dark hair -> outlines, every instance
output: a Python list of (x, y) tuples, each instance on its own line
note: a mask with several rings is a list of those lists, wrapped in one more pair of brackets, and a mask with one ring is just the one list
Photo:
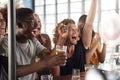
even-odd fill
[(92, 32), (92, 39), (95, 35), (95, 33), (93, 29)]
[(32, 9), (28, 8), (20, 8), (16, 10), (16, 19), (17, 23), (21, 23), (25, 18), (34, 13)]
[(83, 14), (85, 15), (83, 15), (79, 18), (78, 23), (81, 22), (83, 24), (79, 25), (78, 26), (78, 33), (79, 31), (81, 36), (83, 29), (84, 28), (87, 16), (88, 15)]
[(87, 16), (88, 15), (83, 14), (85, 15), (83, 15), (79, 18), (79, 22), (81, 22), (85, 24)]
[[(82, 22), (82, 25), (80, 26), (83, 26), (80, 32), (82, 33), (82, 31), (84, 27), (86, 21), (87, 15), (83, 14), (85, 15), (83, 15), (79, 18), (79, 22)], [(92, 39), (95, 35), (95, 33), (93, 29), (92, 32)]]

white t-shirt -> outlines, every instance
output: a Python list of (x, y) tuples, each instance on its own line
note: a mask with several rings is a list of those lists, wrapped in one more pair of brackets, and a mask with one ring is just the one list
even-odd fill
[[(27, 42), (25, 43), (21, 43), (23, 44), (16, 42), (16, 50), (15, 48), (16, 52), (16, 57), (17, 65), (24, 65), (31, 64), (35, 62), (35, 59), (36, 55), (40, 54), (43, 49), (44, 49), (46, 48), (42, 45), (41, 44), (35, 37), (33, 40), (27, 40)], [(0, 46), (0, 54), (3, 54), (1, 55), (5, 54), (3, 55), (8, 56), (8, 36), (7, 35), (3, 38), (2, 43)], [(35, 76), (34, 74), (35, 73), (31, 74), (18, 78), (18, 80), (34, 80)]]

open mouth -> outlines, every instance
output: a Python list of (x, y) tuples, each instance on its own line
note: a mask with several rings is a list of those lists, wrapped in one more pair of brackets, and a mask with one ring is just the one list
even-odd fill
[(77, 36), (75, 34), (74, 36), (73, 34), (72, 39), (77, 40)]
[(72, 37), (72, 39), (76, 39), (76, 37)]

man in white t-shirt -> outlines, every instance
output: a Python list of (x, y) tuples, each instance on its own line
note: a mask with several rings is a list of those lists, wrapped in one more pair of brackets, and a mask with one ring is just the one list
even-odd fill
[[(17, 27), (16, 28), (16, 65), (17, 63), (16, 69), (17, 67), (16, 71), (16, 75), (18, 80), (34, 80), (35, 78), (34, 72), (36, 72), (43, 69), (47, 68), (51, 68), (58, 65), (65, 63), (65, 58), (67, 57), (63, 54), (54, 55), (54, 51), (51, 52), (42, 45), (41, 44), (34, 36), (32, 33), (33, 30), (37, 27), (38, 23), (35, 19), (34, 13), (31, 9), (27, 8), (19, 8), (21, 9), (17, 9), (16, 12)], [(8, 35), (5, 35), (5, 36), (2, 40), (0, 47), (0, 55), (3, 54), (4, 54), (5, 57), (8, 57)], [(35, 59), (36, 55), (39, 55), (37, 54), (41, 55), (42, 58), (43, 56), (43, 60), (39, 61), (40, 62), (35, 63)], [(6, 72), (1, 74), (4, 77), (8, 77)], [(5, 80), (4, 78), (3, 80)], [(51, 54), (53, 55), (50, 55)]]

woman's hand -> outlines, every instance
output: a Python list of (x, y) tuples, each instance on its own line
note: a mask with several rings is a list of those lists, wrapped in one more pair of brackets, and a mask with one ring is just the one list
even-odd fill
[(58, 27), (58, 31), (59, 35), (63, 38), (66, 38), (68, 34), (68, 26), (63, 24), (60, 24), (59, 29)]
[(59, 24), (61, 25), (58, 27), (58, 33), (59, 35), (58, 40), (56, 45), (61, 45), (61, 46), (65, 44), (66, 39), (68, 35), (68, 26), (63, 24)]

